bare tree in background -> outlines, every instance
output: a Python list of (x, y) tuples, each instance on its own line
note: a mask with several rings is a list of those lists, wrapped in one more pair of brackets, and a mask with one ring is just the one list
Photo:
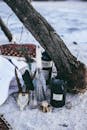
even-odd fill
[(86, 79), (86, 68), (84, 64), (79, 61), (77, 61), (77, 58), (72, 55), (69, 50), (66, 46), (63, 41), (60, 37), (48, 22), (36, 11), (28, 0), (4, 0), (8, 5), (13, 10), (20, 20), (25, 26), (32, 34), (40, 44), (47, 52), (54, 62), (57, 69), (57, 74), (58, 78), (62, 79), (66, 81), (67, 81), (68, 85), (68, 90), (71, 92), (77, 92), (83, 89), (85, 89), (87, 84)]
[(11, 42), (13, 38), (12, 35), (12, 34), (5, 24), (1, 17), (0, 18), (0, 26), (2, 30), (8, 39), (10, 43)]

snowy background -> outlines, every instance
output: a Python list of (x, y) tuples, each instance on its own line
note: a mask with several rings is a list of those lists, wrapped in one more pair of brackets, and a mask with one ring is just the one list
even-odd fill
[[(33, 110), (30, 110), (28, 106), (23, 112), (20, 112), (14, 99), (11, 95), (8, 99), (1, 107), (0, 105), (0, 114), (4, 114), (4, 116), (12, 126), (14, 130), (87, 130), (87, 92), (83, 93), (85, 94), (79, 94), (74, 96), (72, 95), (67, 95), (67, 99), (66, 102), (70, 102), (71, 106), (72, 105), (71, 109), (68, 109), (65, 107), (58, 109), (54, 109), (53, 112), (48, 112), (50, 113), (45, 114), (41, 112), (37, 109)], [(85, 2), (77, 2), (73, 1), (75, 2), (54, 2), (56, 3), (50, 2), (34, 2), (32, 3), (35, 8), (41, 13), (54, 28), (64, 41), (70, 50), (76, 57), (87, 65), (87, 3)], [(38, 44), (38, 43), (30, 33), (24, 27), (19, 21), (18, 19), (11, 10), (4, 2), (0, 2), (0, 15), (16, 39), (17, 43), (31, 43)], [(0, 31), (0, 44), (4, 44), (9, 42), (8, 41), (1, 30)], [(77, 45), (72, 43), (77, 41)], [(3, 85), (1, 84), (0, 84), (1, 87)]]
[[(74, 2), (66, 1), (64, 2), (34, 2), (32, 3), (37, 10), (38, 11), (45, 17), (50, 24), (54, 27), (57, 32), (65, 42), (73, 54), (85, 63), (86, 63), (86, 60), (85, 60), (87, 56), (85, 52), (87, 51), (87, 34), (86, 36), (87, 30), (87, 2)], [(18, 19), (11, 10), (12, 9), (8, 8), (6, 4), (2, 2), (0, 2), (0, 15), (3, 19), (6, 24), (11, 31), (13, 35), (18, 43), (33, 43), (38, 44), (38, 43), (30, 33), (24, 27), (19, 21)], [(0, 44), (4, 44), (7, 43), (7, 40), (2, 31), (0, 29)], [(73, 43), (74, 41), (78, 43), (78, 45), (74, 45)]]

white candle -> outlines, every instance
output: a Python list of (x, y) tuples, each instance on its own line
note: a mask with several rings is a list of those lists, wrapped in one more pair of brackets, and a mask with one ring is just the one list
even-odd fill
[(42, 69), (42, 65), (41, 56), (41, 49), (38, 45), (36, 51), (36, 60), (37, 68)]

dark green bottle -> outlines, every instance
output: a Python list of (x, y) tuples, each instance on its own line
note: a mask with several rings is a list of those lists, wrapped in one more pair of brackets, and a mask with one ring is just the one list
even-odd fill
[(26, 87), (26, 91), (33, 90), (34, 90), (34, 86), (32, 80), (32, 79), (28, 70), (25, 70), (24, 74), (22, 74), (22, 77), (24, 81), (24, 83)]

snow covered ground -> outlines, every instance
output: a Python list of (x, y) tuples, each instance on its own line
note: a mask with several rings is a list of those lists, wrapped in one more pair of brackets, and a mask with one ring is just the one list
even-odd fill
[[(66, 102), (70, 102), (72, 105), (71, 109), (68, 109), (65, 107), (57, 109), (54, 109), (53, 112), (48, 112), (50, 113), (45, 114), (41, 112), (37, 109), (33, 110), (30, 110), (28, 105), (27, 107), (23, 112), (19, 111), (19, 109), (13, 97), (14, 96), (9, 96), (9, 97), (5, 103), (1, 106), (0, 107), (0, 114), (4, 114), (4, 116), (12, 126), (14, 130), (87, 130), (87, 92), (83, 93), (85, 94), (71, 95), (67, 94), (67, 98)], [(70, 50), (76, 57), (87, 65), (87, 14), (87, 3), (85, 2), (54, 2), (56, 3), (50, 2), (33, 2), (34, 7), (44, 16), (55, 29), (57, 32), (65, 42), (67, 46)], [(13, 34), (16, 38), (18, 43), (29, 43), (27, 42), (38, 44), (38, 43), (34, 38), (24, 27), (18, 20), (16, 16), (14, 14), (6, 4), (2, 2), (0, 2), (0, 15), (10, 29)], [(8, 42), (4, 35), (2, 31), (0, 29), (0, 44), (3, 44)], [(75, 42), (73, 41), (77, 42), (77, 45), (72, 43)], [(4, 84), (0, 84), (1, 87)], [(21, 37), (21, 33), (22, 31), (22, 35)], [(5, 67), (4, 65), (3, 68)]]

